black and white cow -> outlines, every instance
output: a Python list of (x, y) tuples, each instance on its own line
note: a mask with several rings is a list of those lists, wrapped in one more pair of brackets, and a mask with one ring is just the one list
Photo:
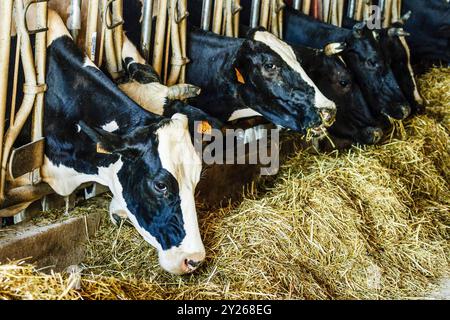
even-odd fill
[(187, 81), (202, 88), (202, 93), (193, 100), (196, 106), (223, 121), (229, 121), (257, 115), (261, 115), (275, 124), (300, 132), (304, 132), (309, 128), (319, 128), (324, 121), (325, 125), (330, 125), (334, 119), (336, 110), (335, 103), (324, 96), (302, 68), (292, 48), (267, 31), (259, 30), (252, 35), (252, 39), (239, 39), (221, 36), (193, 28), (188, 34), (187, 52), (192, 62), (187, 66)]
[(411, 10), (411, 18), (405, 22), (404, 29), (412, 35), (406, 39), (411, 49), (413, 63), (442, 61), (446, 63), (450, 63), (450, 2), (446, 0), (408, 0), (402, 2), (402, 14), (405, 14)]
[[(413, 68), (411, 64), (411, 53), (406, 38), (409, 34), (402, 29), (406, 20), (407, 21), (410, 15), (408, 12), (398, 21), (392, 24), (389, 28), (375, 29), (373, 34), (380, 44), (384, 58), (390, 66), (397, 81), (401, 89), (411, 108), (412, 114), (424, 111), (424, 101), (418, 89)], [(343, 24), (349, 28), (353, 28), (358, 22), (349, 18), (345, 18)]]
[[(190, 30), (188, 34), (188, 56), (191, 61), (187, 66), (186, 75), (186, 81), (202, 89), (201, 94), (192, 100), (193, 104), (223, 122), (230, 121), (257, 115), (261, 115), (276, 124), (297, 131), (304, 132), (309, 128), (320, 127), (316, 132), (321, 132), (322, 118), (324, 123), (329, 124), (333, 121), (335, 112), (335, 104), (324, 96), (307, 76), (297, 61), (291, 48), (280, 41), (267, 32), (260, 32), (255, 40), (245, 40), (223, 37), (197, 30)], [(142, 5), (140, 0), (132, 0), (132, 5), (124, 6), (125, 28), (128, 37), (136, 47), (140, 38), (140, 29), (135, 24), (141, 17)], [(142, 65), (137, 50), (131, 55), (131, 49), (127, 55), (135, 57), (131, 61)]]
[(293, 9), (287, 7), (285, 11), (284, 20), (284, 40), (290, 43), (308, 46), (320, 49), (324, 48), (327, 44), (337, 42), (346, 42), (346, 49), (341, 53), (348, 67), (353, 73), (362, 91), (374, 114), (378, 116), (382, 114), (397, 119), (404, 119), (410, 114), (411, 109), (398, 84), (389, 65), (384, 59), (379, 44), (375, 39), (372, 32), (368, 28), (363, 25), (358, 25), (352, 30), (341, 28), (328, 24), (320, 22)]
[[(371, 112), (371, 110), (364, 98), (359, 86), (355, 81), (352, 74), (339, 54), (340, 50), (344, 50), (344, 44), (337, 48), (335, 44), (330, 44), (323, 50), (314, 49), (302, 46), (293, 46), (295, 51), (306, 71), (322, 92), (329, 98), (335, 102), (337, 107), (336, 120), (328, 130), (331, 135), (341, 140), (345, 140), (350, 143), (371, 144), (375, 144), (379, 142), (383, 135), (383, 131), (378, 122)], [(340, 146), (344, 144), (341, 141)]]
[(194, 271), (206, 255), (199, 231), (194, 196), (195, 187), (199, 180), (202, 166), (201, 161), (193, 146), (188, 128), (190, 121), (185, 113), (175, 113), (169, 118), (150, 113), (138, 106), (120, 90), (75, 46), (59, 15), (50, 9), (47, 58), (47, 79), (48, 90), (45, 96), (45, 115), (44, 122), (46, 142), (45, 161), (42, 171), (43, 178), (59, 195), (68, 196), (83, 182), (97, 182), (109, 187), (114, 197), (110, 206), (112, 212), (124, 212), (145, 240), (157, 249), (161, 267), (175, 275)]

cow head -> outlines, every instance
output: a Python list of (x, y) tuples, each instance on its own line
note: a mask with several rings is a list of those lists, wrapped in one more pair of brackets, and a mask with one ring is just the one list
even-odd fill
[(113, 172), (109, 186), (114, 196), (113, 204), (116, 210), (120, 210), (125, 213), (145, 240), (157, 249), (161, 266), (166, 270), (175, 274), (181, 274), (193, 271), (205, 257), (205, 251), (199, 231), (194, 196), (194, 192), (200, 177), (202, 164), (192, 144), (188, 128), (188, 120), (186, 115), (176, 113), (169, 119), (143, 126), (139, 126), (124, 137), (98, 128), (91, 128), (81, 121), (80, 126), (82, 131), (86, 134), (97, 144), (96, 148), (118, 159), (113, 165)]
[(328, 126), (334, 121), (336, 110), (335, 104), (324, 96), (304, 71), (297, 59), (291, 47), (270, 33), (262, 29), (254, 29), (248, 35), (249, 39), (244, 40), (234, 64), (236, 75), (236, 80), (239, 84), (239, 91), (247, 106), (263, 115), (267, 119), (278, 125), (300, 132), (304, 132), (309, 128), (316, 128), (324, 124)]
[(363, 144), (376, 144), (381, 138), (383, 133), (381, 128), (377, 128), (377, 121), (371, 113), (370, 108), (364, 98), (358, 84), (354, 81), (353, 76), (340, 56), (339, 53), (345, 49), (345, 43), (331, 43), (325, 47), (322, 52), (318, 52), (314, 62), (305, 67), (308, 73), (326, 97), (328, 97), (336, 103), (337, 109), (336, 120), (328, 130), (334, 136)]
[(401, 89), (412, 109), (412, 113), (420, 112), (423, 111), (424, 105), (424, 101), (418, 90), (413, 69), (411, 65), (411, 59), (410, 50), (405, 38), (405, 37), (410, 35), (404, 31), (403, 26), (404, 21), (410, 16), (407, 12), (400, 21), (395, 23), (390, 27), (375, 31), (383, 52), (384, 54), (384, 58), (391, 67)]
[(350, 35), (346, 40), (347, 46), (343, 56), (347, 64), (352, 71), (366, 99), (375, 115), (383, 114), (396, 119), (404, 119), (410, 114), (411, 109), (398, 84), (390, 67), (383, 57), (380, 46), (374, 37), (372, 31), (367, 28), (363, 22), (355, 25)]

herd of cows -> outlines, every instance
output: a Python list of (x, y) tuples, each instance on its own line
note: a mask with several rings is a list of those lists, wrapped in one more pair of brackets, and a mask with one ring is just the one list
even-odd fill
[(261, 28), (248, 29), (250, 0), (240, 0), (244, 9), (241, 15), (241, 38), (230, 38), (199, 30), (202, 0), (189, 0), (189, 29), (187, 39), (187, 52), (190, 62), (186, 68), (186, 82), (201, 88), (201, 94), (187, 102), (178, 100), (160, 81), (158, 76), (139, 54), (140, 29), (133, 27), (141, 18), (141, 0), (124, 0), (125, 35), (122, 55), (126, 77), (118, 84), (102, 69), (97, 68), (73, 41), (63, 19), (69, 0), (49, 0), (47, 47), (47, 91), (45, 97), (44, 129), (46, 138), (45, 161), (42, 170), (43, 179), (60, 195), (67, 196), (84, 182), (97, 182), (109, 187), (113, 196), (110, 206), (110, 214), (113, 221), (119, 216), (128, 218), (145, 240), (158, 250), (160, 266), (175, 275), (194, 271), (206, 256), (199, 230), (194, 195), (202, 170), (202, 162), (193, 145), (194, 121), (206, 121), (215, 129), (230, 121), (259, 115), (280, 127), (302, 133), (307, 131), (320, 132), (326, 127), (331, 136), (353, 143), (374, 144), (379, 143), (390, 125), (389, 117), (401, 120), (424, 111), (424, 103), (416, 84), (412, 64), (427, 63), (435, 61), (450, 63), (450, 4), (445, 0), (403, 0), (404, 17), (387, 29), (371, 30), (363, 23), (347, 19), (343, 28), (323, 23), (287, 7), (284, 16), (284, 36), (283, 41)]

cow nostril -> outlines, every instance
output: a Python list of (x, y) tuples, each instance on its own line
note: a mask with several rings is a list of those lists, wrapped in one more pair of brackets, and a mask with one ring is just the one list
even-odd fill
[(381, 139), (383, 136), (383, 131), (381, 129), (377, 128), (372, 131), (372, 142), (373, 144), (377, 144)]
[(403, 114), (403, 119), (407, 118), (410, 114), (411, 112), (411, 108), (407, 105), (402, 105), (401, 108), (401, 110)]
[(197, 261), (189, 259), (185, 259), (184, 262), (185, 267), (188, 272), (189, 272), (193, 271), (198, 268), (198, 267), (201, 263), (201, 261)]
[(320, 115), (322, 120), (325, 125), (326, 126), (330, 127), (333, 123), (334, 122), (336, 113), (334, 109), (325, 109), (320, 112)]

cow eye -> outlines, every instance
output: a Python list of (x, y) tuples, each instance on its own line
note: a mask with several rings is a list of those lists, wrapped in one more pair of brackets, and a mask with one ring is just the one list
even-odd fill
[(277, 69), (276, 68), (276, 66), (275, 65), (271, 63), (268, 63), (264, 65), (264, 68), (269, 71)]
[(349, 85), (349, 81), (345, 80), (341, 80), (340, 82), (339, 80), (339, 84), (343, 87), (347, 87)]
[(168, 189), (167, 185), (165, 183), (161, 182), (155, 182), (154, 184), (154, 188), (156, 192), (163, 194), (166, 194)]
[(367, 60), (366, 63), (369, 68), (376, 68), (378, 65), (375, 61), (371, 60)]

